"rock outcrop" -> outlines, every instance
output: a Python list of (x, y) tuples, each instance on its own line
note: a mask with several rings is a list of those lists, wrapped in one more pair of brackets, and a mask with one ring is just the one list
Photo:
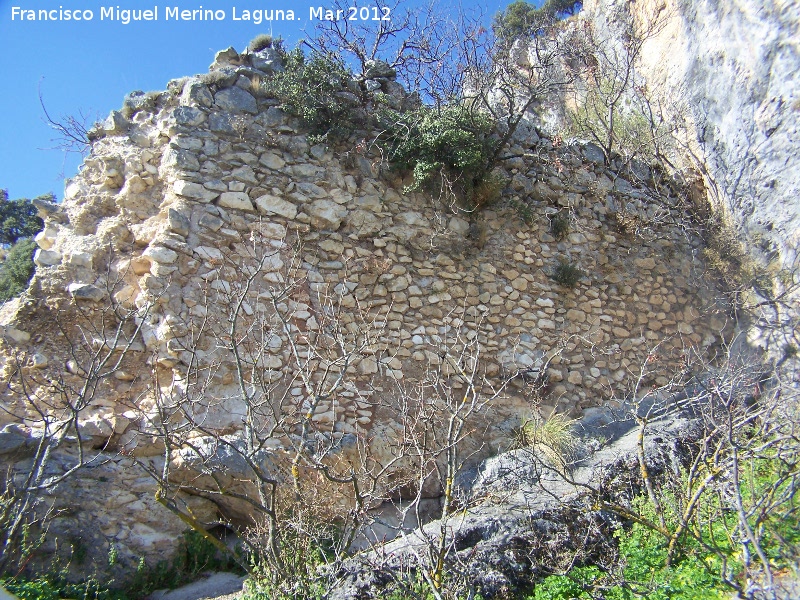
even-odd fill
[[(595, 422), (576, 429), (587, 434), (583, 441), (583, 455), (566, 474), (534, 449), (519, 449), (490, 458), (460, 477), (459, 492), (465, 509), (454, 512), (446, 522), (447, 542), (452, 551), (449, 565), (467, 585), (478, 590), (486, 597), (508, 597), (528, 587), (533, 580), (549, 573), (562, 560), (614, 554), (608, 544), (621, 521), (612, 513), (591, 508), (599, 500), (601, 489), (605, 500), (625, 507), (640, 490), (638, 450), (639, 430), (634, 421), (608, 413), (606, 417), (613, 427), (606, 430)], [(343, 566), (338, 585), (331, 597), (340, 600), (358, 600), (381, 597), (397, 579), (406, 580), (429, 555), (431, 543), (442, 529), (442, 522), (437, 520), (368, 554), (350, 560)], [(654, 478), (665, 472), (679, 472), (686, 461), (689, 445), (702, 426), (687, 414), (673, 409), (650, 423), (644, 439), (645, 464)], [(594, 436), (605, 435), (602, 445)]]
[(708, 195), (715, 206), (723, 209), (734, 224), (741, 225), (748, 240), (761, 240), (767, 249), (779, 249), (784, 266), (796, 265), (800, 226), (800, 165), (796, 150), (800, 137), (800, 84), (796, 75), (800, 65), (800, 8), (796, 2), (779, 0), (764, 2), (756, 0), (732, 3), (709, 0), (674, 0), (630, 3), (614, 0), (592, 0), (585, 2), (582, 17), (601, 29), (614, 28), (606, 19), (616, 7), (630, 13), (640, 25), (656, 17), (664, 22), (644, 44), (639, 68), (654, 99), (663, 107), (675, 106), (678, 98), (685, 112), (674, 116), (684, 121), (687, 129), (678, 158), (681, 166), (697, 169), (702, 175)]

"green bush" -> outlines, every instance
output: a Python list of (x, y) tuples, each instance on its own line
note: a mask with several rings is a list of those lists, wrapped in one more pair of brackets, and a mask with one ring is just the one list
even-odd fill
[[(220, 558), (215, 547), (197, 532), (188, 531), (181, 542), (178, 552), (172, 561), (162, 561), (151, 567), (141, 560), (134, 578), (125, 589), (112, 589), (113, 581), (102, 582), (95, 576), (91, 576), (82, 581), (76, 582), (69, 580), (69, 563), (65, 566), (56, 562), (48, 572), (34, 577), (16, 576), (0, 579), (0, 585), (16, 595), (22, 600), (60, 600), (66, 598), (78, 600), (129, 600), (142, 598), (158, 589), (179, 587), (195, 580), (202, 572), (220, 570), (242, 572), (235, 563), (227, 557)], [(109, 552), (109, 567), (117, 562), (116, 550), (113, 546)], [(80, 548), (74, 546), (70, 562), (76, 562)]]
[(4, 302), (22, 293), (27, 287), (33, 275), (35, 268), (32, 258), (36, 248), (36, 243), (31, 239), (23, 239), (12, 245), (0, 266), (0, 302)]
[(264, 81), (263, 85), (265, 93), (274, 97), (281, 102), (281, 108), (290, 114), (300, 119), (301, 123), (310, 131), (309, 142), (313, 144), (347, 138), (355, 128), (357, 123), (355, 107), (352, 99), (353, 91), (348, 88), (348, 82), (353, 81), (352, 74), (341, 60), (335, 57), (315, 52), (307, 58), (299, 48), (284, 54), (285, 70)]
[(176, 554), (171, 561), (163, 560), (152, 566), (147, 565), (144, 560), (140, 560), (135, 577), (126, 591), (129, 596), (135, 598), (142, 597), (158, 589), (179, 587), (195, 580), (205, 571), (231, 571), (242, 572), (230, 555), (220, 556), (216, 547), (197, 531), (190, 530), (184, 533), (183, 538)]
[(0, 580), (0, 585), (10, 592), (14, 594), (21, 600), (60, 600), (66, 598), (78, 600), (126, 600), (126, 595), (120, 592), (109, 590), (107, 586), (100, 583), (97, 579), (93, 578), (77, 583), (68, 582), (65, 574), (51, 575), (41, 575), (33, 579), (12, 578)]
[(491, 136), (494, 130), (494, 122), (486, 115), (461, 104), (453, 104), (441, 107), (424, 106), (404, 113), (387, 109), (380, 114), (380, 122), (385, 132), (381, 140), (390, 160), (396, 168), (413, 170), (415, 190), (430, 181), (437, 175), (442, 175), (452, 184), (457, 185), (467, 201), (473, 205), (486, 203), (487, 199), (496, 195), (500, 181), (491, 179), (489, 173), (496, 142)]
[(571, 263), (561, 260), (554, 270), (551, 278), (560, 285), (570, 288), (575, 287), (580, 279), (585, 276), (585, 273), (579, 268)]
[(507, 6), (505, 10), (497, 14), (494, 19), (493, 27), (496, 37), (510, 41), (532, 35), (533, 31), (541, 24), (545, 13), (534, 5), (523, 0), (519, 0)]
[[(743, 552), (756, 553), (749, 543), (743, 545), (737, 515), (731, 508), (732, 499), (710, 486), (697, 496), (691, 523), (679, 538), (669, 562), (669, 540), (666, 535), (645, 523), (658, 523), (660, 515), (652, 502), (646, 497), (635, 498), (630, 511), (641, 520), (619, 528), (615, 534), (619, 553), (617, 564), (588, 564), (575, 567), (565, 574), (549, 576), (537, 583), (527, 600), (587, 600), (597, 597), (598, 590), (606, 600), (632, 600), (640, 598), (651, 600), (719, 600), (732, 597), (730, 583), (745, 578)], [(761, 547), (774, 572), (796, 565), (800, 547), (800, 504), (794, 494), (795, 480), (788, 475), (795, 472), (794, 458), (765, 447), (763, 455), (742, 465), (739, 482), (743, 505), (747, 510), (749, 526), (759, 534)], [(670, 487), (658, 492), (667, 531), (675, 531), (679, 521), (680, 503)]]

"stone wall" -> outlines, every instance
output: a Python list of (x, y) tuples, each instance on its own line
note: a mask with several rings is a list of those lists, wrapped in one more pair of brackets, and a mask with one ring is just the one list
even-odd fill
[[(60, 502), (74, 512), (56, 527), (88, 537), (100, 561), (112, 543), (133, 563), (137, 556), (159, 556), (184, 526), (154, 502), (145, 476), (126, 457), (132, 454), (158, 470), (162, 450), (147, 422), (155, 417), (154, 382), (173, 382), (193, 359), (215, 366), (204, 393), (220, 401), (209, 427), (235, 435), (242, 413), (231, 362), (215, 341), (225, 334), (208, 328), (187, 352), (186, 338), (203, 323), (223, 323), (243, 276), (259, 270), (242, 310), (249, 315), (262, 309), (265, 290), (286, 287), (281, 307), (291, 324), (287, 332), (275, 327), (262, 368), (283, 378), (293, 365), (288, 335), (318, 331), (336, 317), (352, 340), (371, 327), (371, 344), (348, 369), (352, 390), (314, 409), (314, 423), (322, 431), (368, 436), (378, 445), (390, 431), (376, 407), (391, 405), (400, 386), (414, 382), (441, 359), (441, 345), (457, 336), (480, 342), (482, 372), (499, 383), (518, 374), (489, 416), (492, 424), (480, 438), (484, 454), (509, 446), (511, 430), (534, 413), (566, 412), (573, 416), (624, 396), (637, 381), (641, 364), (653, 360), (678, 368), (691, 348), (713, 353), (730, 328), (678, 202), (646, 166), (627, 176), (607, 170), (590, 147), (554, 147), (549, 140), (535, 138), (512, 149), (498, 172), (508, 182), (499, 200), (471, 215), (423, 191), (408, 191), (402, 174), (391, 171), (365, 143), (369, 131), (357, 132), (350, 144), (310, 146), (302, 128), (257, 87), (272, 68), (229, 50), (218, 59), (213, 80), (203, 75), (173, 82), (165, 93), (129, 96), (123, 111), (112, 114), (99, 131), (80, 173), (68, 183), (63, 204), (49, 208), (45, 231), (37, 236), (36, 275), (26, 296), (2, 307), (4, 377), (53, 369), (78, 383), (81, 375), (52, 324), (55, 316), (67, 320), (66, 335), (81, 314), (97, 321), (112, 302), (139, 313), (122, 367), (101, 384), (95, 400), (80, 422), (86, 444), (100, 449), (104, 462), (59, 490)], [(573, 289), (558, 285), (551, 276), (560, 261), (577, 265), (585, 274)], [(214, 521), (215, 507), (208, 500), (187, 498), (206, 522)], [(570, 230), (562, 240), (553, 237), (551, 222), (557, 214), (570, 219)], [(389, 77), (377, 77), (365, 90), (380, 85), (402, 102), (403, 94)], [(302, 385), (286, 392), (299, 407), (307, 401)], [(8, 435), (34, 436), (24, 425), (9, 425)], [(545, 384), (535, 397), (525, 383), (527, 376)], [(5, 407), (19, 407), (25, 399), (4, 393)], [(667, 383), (661, 375), (637, 382), (647, 386)], [(115, 345), (97, 328), (98, 347)], [(12, 451), (25, 453), (22, 441)]]

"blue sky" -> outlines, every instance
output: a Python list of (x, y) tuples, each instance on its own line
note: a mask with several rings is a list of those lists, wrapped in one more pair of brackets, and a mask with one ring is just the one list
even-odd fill
[[(327, 6), (313, 0), (239, 0), (233, 4), (211, 0), (184, 3), (134, 0), (116, 3), (99, 0), (0, 0), (0, 72), (3, 81), (0, 96), (0, 189), (7, 189), (11, 198), (32, 197), (52, 191), (61, 199), (65, 179), (75, 174), (82, 158), (52, 149), (54, 133), (44, 121), (38, 95), (40, 87), (49, 113), (53, 116), (83, 113), (103, 118), (111, 110), (121, 107), (124, 96), (132, 90), (163, 90), (170, 79), (207, 71), (216, 51), (232, 46), (241, 51), (256, 34), (271, 32), (284, 38), (290, 47), (311, 32), (316, 22), (309, 21), (309, 6)], [(91, 10), (94, 16), (92, 21), (22, 21), (12, 17), (14, 7), (24, 10)], [(134, 9), (159, 8), (159, 21), (123, 23), (100, 19), (101, 7), (116, 7)], [(234, 5), (241, 16), (244, 10), (292, 9), (300, 19), (293, 22), (255, 23), (231, 20)], [(225, 21), (165, 21), (165, 8), (175, 6), (185, 9), (224, 9), (227, 15)], [(491, 16), (508, 4), (510, 0), (493, 0), (479, 5), (487, 14), (487, 24)], [(400, 8), (408, 8), (422, 0), (401, 0)], [(465, 8), (478, 6), (477, 0), (464, 0)], [(370, 6), (362, 1), (356, 6)]]

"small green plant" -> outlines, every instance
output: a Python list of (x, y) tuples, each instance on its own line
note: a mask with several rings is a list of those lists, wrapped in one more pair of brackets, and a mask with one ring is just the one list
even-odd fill
[(522, 199), (511, 199), (508, 204), (514, 209), (521, 220), (527, 225), (531, 225), (534, 221), (534, 212), (530, 204), (529, 204)]
[(561, 413), (555, 413), (546, 420), (538, 417), (524, 422), (518, 432), (518, 446), (532, 449), (541, 453), (555, 466), (562, 470), (567, 468), (575, 459), (579, 446), (579, 442), (574, 430), (575, 421)]
[(112, 543), (109, 548), (108, 557), (108, 563), (109, 567), (114, 567), (118, 563), (119, 555), (118, 550), (116, 545)]
[(585, 274), (581, 269), (569, 262), (561, 260), (554, 270), (551, 278), (561, 286), (569, 288), (574, 288), (577, 284), (579, 280), (585, 276)]
[(221, 556), (216, 547), (197, 531), (192, 530), (185, 532), (177, 553), (171, 561), (163, 560), (153, 565), (149, 565), (141, 558), (136, 573), (126, 592), (133, 597), (142, 597), (157, 589), (178, 587), (193, 581), (204, 571), (232, 571), (241, 572), (240, 568), (232, 558), (228, 555)]
[(557, 240), (563, 240), (570, 232), (571, 227), (570, 222), (569, 215), (562, 212), (558, 212), (550, 219), (550, 231), (553, 237)]

